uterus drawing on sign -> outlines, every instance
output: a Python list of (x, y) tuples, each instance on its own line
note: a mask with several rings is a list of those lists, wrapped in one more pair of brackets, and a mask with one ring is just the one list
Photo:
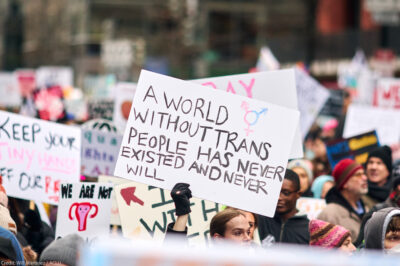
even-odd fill
[(247, 136), (251, 133), (255, 131), (251, 129), (251, 127), (257, 124), (261, 116), (262, 115), (266, 115), (268, 108), (261, 108), (261, 110), (259, 111), (254, 110), (250, 109), (249, 104), (245, 101), (243, 101), (241, 105), (241, 107), (244, 111), (244, 115), (243, 117), (244, 121), (247, 126), (244, 130), (245, 130)]
[[(92, 204), (88, 202), (81, 202), (83, 203), (74, 202), (69, 209), (69, 219), (74, 221), (74, 217), (72, 216), (73, 208), (76, 207), (75, 212), (74, 211), (76, 220), (77, 218), (78, 224), (78, 230), (79, 232), (87, 230), (86, 229), (88, 216), (90, 217), (88, 218), (94, 218), (98, 213), (98, 208), (97, 204)], [(94, 208), (94, 213), (93, 213), (89, 216), (89, 214), (92, 208)]]

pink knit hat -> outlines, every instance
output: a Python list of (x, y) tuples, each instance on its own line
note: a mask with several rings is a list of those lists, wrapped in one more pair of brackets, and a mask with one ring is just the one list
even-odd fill
[(309, 224), (310, 240), (310, 246), (318, 246), (328, 248), (340, 247), (346, 239), (350, 236), (350, 231), (341, 226), (336, 225), (320, 220), (311, 220)]

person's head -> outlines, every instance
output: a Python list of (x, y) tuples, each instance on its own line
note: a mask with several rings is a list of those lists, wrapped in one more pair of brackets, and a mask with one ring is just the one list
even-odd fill
[(343, 251), (352, 252), (356, 250), (355, 246), (352, 243), (350, 231), (341, 226), (332, 224), (321, 220), (311, 220), (309, 224), (310, 240), (309, 244), (312, 246), (317, 246), (327, 248), (337, 248)]
[(333, 177), (328, 175), (323, 175), (318, 177), (314, 180), (314, 181), (312, 185), (311, 190), (313, 192), (314, 198), (319, 198), (324, 199), (328, 191), (335, 185)]
[(388, 207), (390, 208), (385, 208), (373, 213), (371, 217), (367, 222), (365, 226), (364, 232), (365, 240), (365, 247), (368, 249), (372, 249), (387, 250), (392, 248), (399, 244), (400, 244), (400, 209), (398, 208)]
[(361, 197), (363, 195), (368, 193), (368, 189), (367, 178), (364, 171), (363, 167), (355, 161), (347, 158), (342, 160), (337, 163), (332, 173), (335, 180), (335, 185), (341, 193), (346, 193), (357, 196)]
[(366, 171), (369, 182), (375, 183), (379, 186), (383, 186), (387, 181), (390, 177), (392, 170), (392, 154), (391, 149), (387, 146), (383, 146), (375, 149), (369, 153), (368, 158), (366, 164)]
[(311, 184), (313, 179), (313, 175), (311, 167), (311, 162), (309, 163), (305, 160), (297, 159), (299, 160), (294, 160), (289, 162), (287, 168), (288, 168), (292, 170), (299, 176), (300, 184), (300, 192), (303, 193), (308, 190)]
[(63, 265), (74, 266), (77, 264), (79, 246), (84, 242), (83, 238), (76, 234), (71, 234), (64, 237), (55, 240), (48, 246), (44, 249), (40, 257), (39, 262), (45, 265), (55, 265), (59, 266)]
[(212, 219), (210, 223), (210, 235), (214, 240), (222, 239), (240, 243), (246, 244), (250, 242), (250, 235), (249, 237), (250, 229), (249, 223), (248, 221), (243, 213), (237, 210), (229, 208), (217, 213)]
[(250, 229), (249, 230), (249, 236), (252, 241), (254, 238), (254, 232), (257, 227), (258, 227), (256, 214), (255, 214), (251, 212), (246, 211), (231, 207), (228, 206), (226, 209), (233, 209), (241, 212), (246, 218), (249, 224)]
[(286, 169), (285, 175), (283, 180), (281, 189), (276, 209), (276, 212), (280, 217), (290, 215), (286, 218), (289, 218), (294, 215), (297, 211), (296, 210), (296, 204), (298, 199), (301, 195), (300, 190), (300, 183), (298, 175), (293, 171), (289, 169)]

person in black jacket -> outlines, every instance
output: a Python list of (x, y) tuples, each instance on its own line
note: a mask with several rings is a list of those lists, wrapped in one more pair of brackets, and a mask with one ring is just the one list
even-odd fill
[(302, 244), (309, 245), (309, 229), (308, 231), (309, 220), (305, 214), (300, 214), (296, 207), (297, 201), (301, 194), (300, 191), (300, 184), (298, 175), (293, 171), (287, 168), (286, 171), (276, 209), (275, 216), (271, 218), (263, 216), (259, 216), (259, 220), (258, 222), (260, 239), (263, 246), (267, 246), (271, 243), (276, 242)]

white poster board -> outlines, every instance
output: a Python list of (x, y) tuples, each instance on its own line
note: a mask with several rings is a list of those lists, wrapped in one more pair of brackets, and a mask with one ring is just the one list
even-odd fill
[(375, 90), (374, 99), (373, 104), (374, 102), (374, 106), (388, 108), (393, 108), (400, 109), (400, 79), (396, 78), (383, 78), (378, 80), (376, 89)]
[(0, 174), (3, 178), (3, 183), (8, 195), (19, 198), (39, 201), (57, 205), (59, 194), (59, 184), (64, 181), (73, 182), (78, 182), (80, 177), (80, 162), (81, 132), (79, 128), (26, 117), (6, 112), (0, 111)]
[[(193, 82), (216, 89), (223, 90), (235, 94), (246, 96), (255, 99), (268, 102), (293, 109), (298, 110), (298, 102), (297, 98), (295, 74), (293, 69), (285, 69), (287, 70), (270, 71), (219, 77), (193, 80)], [(298, 126), (289, 157), (290, 159), (303, 157), (302, 137), (300, 129), (300, 124)]]
[(132, 102), (135, 94), (136, 87), (136, 83), (121, 82), (116, 84), (114, 88), (114, 92), (115, 98), (114, 104), (113, 121), (117, 127), (119, 132), (124, 132), (127, 121), (128, 121), (129, 113), (131, 109)]
[(297, 201), (297, 202), (296, 206), (300, 213), (306, 213), (309, 220), (316, 219), (321, 211), (326, 207), (326, 203), (325, 199), (310, 198), (304, 197), (300, 197)]
[(114, 175), (170, 190), (178, 182), (189, 183), (194, 196), (267, 216), (273, 216), (286, 167), (291, 146), (299, 118), (299, 111), (237, 95), (230, 94), (219, 90), (205, 89), (193, 83), (142, 70), (128, 123), (124, 135)]
[(117, 159), (122, 138), (122, 136), (116, 133), (99, 131), (100, 130), (90, 130), (82, 129), (82, 134), (81, 163), (82, 167), (81, 170), (84, 175), (93, 177), (97, 177), (102, 174), (107, 175), (112, 175), (114, 172), (115, 166)]
[(76, 233), (86, 240), (91, 240), (100, 236), (109, 234), (110, 225), (111, 195), (114, 185), (97, 183), (62, 183), (60, 189), (60, 200), (57, 213), (56, 238)]
[(389, 145), (394, 144), (399, 142), (400, 138), (400, 110), (386, 109), (374, 107), (354, 105), (352, 103), (349, 107), (347, 112), (343, 135), (344, 138), (347, 138), (364, 133), (369, 131), (376, 130), (380, 144), (383, 145)]
[(123, 178), (120, 178), (112, 176), (100, 175), (98, 179), (99, 184), (100, 183), (111, 183), (114, 187), (114, 188), (111, 194), (111, 201), (112, 201), (111, 205), (111, 209), (110, 224), (113, 225), (121, 225), (121, 223), (119, 211), (115, 193), (115, 186), (122, 184), (128, 183), (133, 181), (131, 181)]
[(280, 68), (280, 64), (279, 62), (273, 54), (269, 47), (262, 47), (260, 51), (259, 57), (256, 66), (257, 70), (260, 71), (278, 70)]
[(303, 139), (305, 138), (309, 130), (318, 114), (329, 97), (329, 92), (326, 88), (319, 84), (316, 80), (300, 69), (296, 68), (295, 70), (296, 76), (297, 97), (298, 103), (298, 107), (300, 111), (300, 127)]
[(74, 85), (73, 80), (73, 71), (71, 67), (47, 66), (42, 66), (44, 67), (39, 67), (36, 72), (37, 84), (38, 87), (44, 87), (57, 85), (63, 88), (66, 87), (71, 87)]
[(7, 107), (17, 107), (21, 105), (21, 96), (18, 84), (13, 73), (9, 72), (0, 72), (0, 106)]
[[(163, 241), (168, 224), (176, 221), (175, 208), (174, 203), (170, 195), (170, 191), (159, 188), (149, 186), (135, 182), (129, 182), (115, 187), (115, 193), (120, 214), (123, 236), (129, 238), (134, 238), (151, 239), (159, 243)], [(222, 205), (220, 204), (195, 198), (191, 198), (191, 213), (189, 214), (188, 229), (188, 239), (190, 245), (204, 246), (209, 240), (209, 224), (212, 218), (217, 212), (221, 211)]]

